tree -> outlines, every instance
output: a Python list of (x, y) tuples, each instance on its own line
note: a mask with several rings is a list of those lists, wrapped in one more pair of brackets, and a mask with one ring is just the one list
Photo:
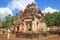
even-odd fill
[(5, 17), (5, 18), (2, 22), (3, 27), (7, 27), (7, 25), (12, 24), (16, 17), (16, 14), (15, 16), (11, 16), (9, 13), (9, 15)]
[(60, 25), (60, 12), (55, 12), (53, 13), (47, 13), (45, 16), (45, 18), (47, 22), (47, 24), (51, 26), (52, 25), (57, 25), (55, 26)]

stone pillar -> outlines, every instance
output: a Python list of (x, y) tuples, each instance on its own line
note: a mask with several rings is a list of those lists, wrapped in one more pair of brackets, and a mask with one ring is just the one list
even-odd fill
[(2, 31), (1, 29), (1, 33), (2, 35)]
[(38, 31), (42, 31), (43, 27), (43, 26), (42, 22), (39, 22), (38, 27)]
[(50, 31), (50, 29), (51, 28), (47, 27), (47, 31)]
[(37, 19), (35, 17), (35, 19), (32, 23), (32, 28), (33, 32), (37, 32)]
[(43, 22), (43, 26), (45, 32), (46, 31), (48, 30), (47, 27), (46, 23)]
[(14, 26), (12, 26), (11, 30), (14, 31)]
[(34, 25), (35, 27), (34, 22), (34, 21), (32, 21), (32, 31), (34, 31)]
[(38, 31), (40, 27), (40, 21), (38, 24), (38, 29), (37, 27)]
[(8, 29), (7, 32), (8, 32), (7, 35), (7, 39), (10, 39), (10, 29)]
[(37, 19), (36, 17), (34, 22), (35, 28), (35, 32), (37, 32), (37, 26), (38, 28), (37, 23)]
[(15, 25), (15, 31), (17, 31), (17, 27)]
[(22, 24), (20, 24), (19, 29), (19, 31), (22, 31), (23, 27)]
[(26, 32), (27, 31), (26, 24), (24, 21), (24, 32)]

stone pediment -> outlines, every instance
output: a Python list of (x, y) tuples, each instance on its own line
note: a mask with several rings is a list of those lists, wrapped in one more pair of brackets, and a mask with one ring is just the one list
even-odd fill
[(25, 13), (24, 19), (31, 19), (32, 18), (30, 14), (28, 12), (26, 15)]

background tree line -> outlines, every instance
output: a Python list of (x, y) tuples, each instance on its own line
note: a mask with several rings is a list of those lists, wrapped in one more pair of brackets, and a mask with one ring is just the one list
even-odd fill
[(50, 26), (60, 26), (60, 12), (55, 12), (53, 13), (49, 13), (45, 14), (45, 18), (47, 22), (47, 25)]
[(6, 19), (3, 19), (2, 24), (3, 27), (8, 27), (8, 25), (13, 23), (13, 22), (16, 18), (18, 14), (17, 14), (13, 16), (12, 17), (9, 13), (9, 15), (4, 18)]

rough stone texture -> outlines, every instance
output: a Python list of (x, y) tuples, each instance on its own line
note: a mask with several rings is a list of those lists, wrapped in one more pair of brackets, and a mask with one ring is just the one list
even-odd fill
[(0, 29), (2, 26), (1, 22), (2, 22), (0, 18)]
[(14, 25), (13, 29), (15, 30), (16, 33), (16, 31), (26, 33), (30, 32), (34, 33), (45, 32), (47, 31), (47, 25), (44, 17), (42, 13), (38, 7), (33, 3), (29, 4), (28, 4), (24, 11), (21, 11), (18, 15), (13, 24), (14, 24), (13, 27)]

